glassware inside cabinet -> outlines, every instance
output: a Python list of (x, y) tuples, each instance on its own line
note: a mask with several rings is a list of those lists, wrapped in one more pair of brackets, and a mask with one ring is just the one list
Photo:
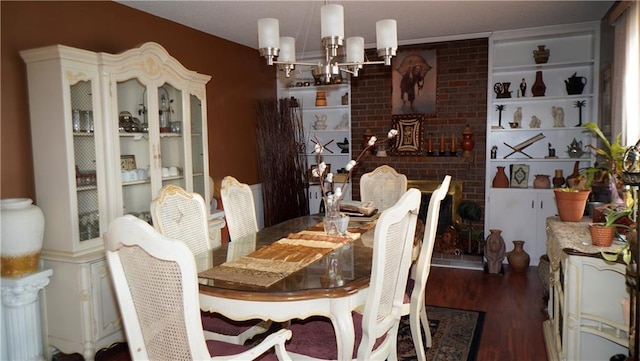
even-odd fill
[[(182, 91), (173, 87), (172, 85), (166, 83), (158, 89), (159, 103), (160, 135), (160, 148), (161, 170), (162, 182), (163, 186), (171, 184), (187, 189), (184, 176), (185, 172), (185, 156), (184, 139), (182, 135), (183, 128), (182, 119), (183, 121)], [(165, 124), (169, 124), (169, 128), (163, 128)]]
[(203, 127), (202, 101), (192, 94), (190, 96), (190, 107), (191, 121), (190, 125), (191, 137), (191, 148), (193, 187), (193, 191), (200, 194), (208, 202), (205, 192), (208, 179), (205, 179), (205, 175), (204, 168), (207, 163), (205, 160), (205, 143)]
[(69, 129), (71, 129), (73, 136), (74, 158), (77, 204), (79, 238), (80, 242), (100, 237), (99, 204), (96, 159), (96, 143), (94, 133), (93, 113), (92, 82), (88, 80), (78, 82), (70, 86), (71, 104), (72, 109)]
[(120, 182), (122, 189), (122, 202), (123, 214), (132, 214), (144, 219), (149, 212), (149, 206), (154, 194), (151, 181), (153, 169), (153, 147), (149, 134), (157, 134), (150, 128), (157, 127), (157, 118), (150, 114), (149, 90), (136, 78), (117, 83), (118, 114), (132, 114), (131, 125), (123, 127), (121, 123), (122, 119), (112, 119), (112, 126), (118, 126), (119, 132), (120, 167), (118, 170), (120, 174)]

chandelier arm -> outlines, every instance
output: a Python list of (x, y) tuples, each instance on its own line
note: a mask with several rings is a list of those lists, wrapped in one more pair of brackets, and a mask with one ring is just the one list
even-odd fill
[(275, 61), (274, 59), (273, 64), (296, 65), (305, 66), (314, 66), (318, 65), (318, 63), (314, 63), (296, 62), (285, 62)]

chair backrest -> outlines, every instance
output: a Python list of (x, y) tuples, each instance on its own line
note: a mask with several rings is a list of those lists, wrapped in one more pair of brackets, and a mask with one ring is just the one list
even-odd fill
[(227, 224), (231, 240), (237, 239), (250, 234), (258, 232), (258, 226), (253, 195), (250, 187), (246, 184), (240, 182), (232, 176), (227, 176), (222, 180), (221, 189), (221, 196)]
[(151, 213), (154, 226), (160, 233), (171, 238), (185, 242), (194, 255), (205, 252), (221, 245), (220, 240), (215, 244), (210, 240), (209, 233), (208, 222), (209, 212), (204, 199), (197, 193), (190, 193), (178, 186), (174, 185), (167, 185), (161, 189), (158, 196), (151, 203)]
[(431, 261), (437, 230), (438, 222), (440, 214), (440, 204), (447, 194), (451, 180), (451, 175), (446, 175), (440, 185), (432, 194), (430, 199), (426, 217), (424, 234), (420, 251), (415, 267), (415, 281), (411, 297), (411, 305), (423, 305), (424, 301), (426, 285), (431, 266)]
[(155, 231), (149, 224), (130, 215), (126, 215), (116, 219), (110, 223), (104, 238), (107, 260), (121, 311), (131, 355), (134, 360), (202, 360), (211, 358), (205, 340), (201, 321), (196, 269), (193, 255), (185, 243), (164, 236)]
[(395, 350), (391, 345), (396, 343), (397, 331), (401, 315), (404, 293), (411, 264), (411, 252), (421, 198), (420, 190), (411, 188), (401, 197), (396, 204), (383, 212), (378, 219), (374, 233), (372, 268), (369, 288), (363, 314), (363, 337), (358, 350), (358, 360), (367, 360), (372, 359), (371, 353), (377, 338), (387, 334), (384, 344), (375, 349), (377, 354), (382, 346), (388, 351)]
[(363, 174), (360, 179), (360, 197), (362, 202), (373, 201), (378, 211), (382, 212), (395, 204), (407, 190), (407, 177), (397, 172), (391, 167), (387, 165), (381, 165), (371, 172)]

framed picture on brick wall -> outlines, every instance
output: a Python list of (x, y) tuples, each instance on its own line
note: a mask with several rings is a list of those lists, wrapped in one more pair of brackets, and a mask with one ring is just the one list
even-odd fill
[(437, 67), (437, 57), (436, 50), (404, 51), (399, 50), (397, 54), (392, 60), (392, 114), (424, 114), (427, 116), (435, 116), (436, 112), (436, 89)]
[(398, 135), (393, 139), (394, 143), (390, 151), (390, 154), (395, 155), (423, 155), (423, 150), (422, 150), (424, 126), (422, 114), (407, 114), (405, 115), (392, 115), (392, 128), (398, 130)]

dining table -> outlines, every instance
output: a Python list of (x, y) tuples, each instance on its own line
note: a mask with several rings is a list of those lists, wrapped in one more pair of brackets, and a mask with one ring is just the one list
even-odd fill
[[(315, 316), (323, 316), (329, 318), (335, 330), (338, 355), (338, 360), (351, 360), (355, 342), (355, 332), (351, 313), (364, 306), (370, 281), (373, 250), (373, 236), (377, 215), (370, 217), (350, 217), (346, 237), (340, 238), (324, 235), (321, 215), (310, 215), (296, 218), (263, 229), (253, 234), (234, 240), (205, 254), (195, 255), (199, 280), (199, 298), (201, 310), (220, 314), (230, 319), (241, 321), (255, 319), (283, 322)], [(315, 244), (304, 239), (318, 240), (317, 244), (326, 245), (328, 249), (315, 248)], [(337, 247), (326, 241), (339, 241)]]

